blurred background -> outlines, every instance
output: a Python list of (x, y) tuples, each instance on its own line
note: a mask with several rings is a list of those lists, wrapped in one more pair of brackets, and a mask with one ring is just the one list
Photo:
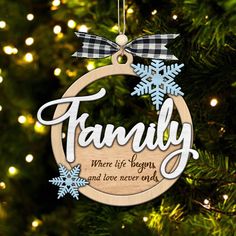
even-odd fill
[[(52, 153), (50, 139), (50, 129), (39, 124), (36, 119), (36, 113), (40, 106), (49, 101), (61, 97), (65, 91), (77, 78), (95, 68), (110, 64), (110, 58), (95, 60), (70, 57), (82, 45), (74, 34), (75, 30), (107, 37), (114, 42), (118, 32), (117, 19), (117, 1), (105, 0), (0, 0), (0, 177), (0, 236), (71, 236), (78, 235), (89, 236), (98, 235), (102, 236), (181, 235), (236, 235), (236, 166), (235, 162), (236, 144), (236, 107), (236, 0), (151, 0), (126, 0), (127, 36), (131, 39), (147, 34), (170, 33), (181, 33), (168, 47), (185, 65), (183, 72), (176, 79), (185, 94), (185, 99), (191, 112), (194, 126), (194, 147), (199, 151), (200, 157), (197, 161), (190, 159), (186, 169), (174, 186), (161, 196), (147, 203), (131, 207), (114, 207), (96, 203), (81, 195), (79, 202), (68, 195), (57, 201), (57, 188), (47, 181), (58, 175), (57, 166)], [(105, 110), (95, 106), (83, 106), (82, 111), (89, 112), (93, 118), (92, 122), (105, 123), (108, 118), (111, 124), (119, 124), (122, 120), (128, 127), (130, 122), (140, 121), (147, 122), (155, 117), (155, 111), (148, 96), (136, 99), (137, 104), (125, 97), (135, 85), (124, 76), (117, 76), (112, 79), (105, 79), (91, 85), (82, 92), (87, 94), (95, 92), (99, 86), (104, 86), (112, 95), (106, 102), (107, 106)], [(135, 61), (149, 64), (150, 60), (135, 58)], [(47, 113), (48, 118), (52, 117), (53, 111)]]

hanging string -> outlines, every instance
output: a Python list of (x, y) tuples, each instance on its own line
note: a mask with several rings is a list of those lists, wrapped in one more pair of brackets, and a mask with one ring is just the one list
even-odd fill
[(125, 4), (125, 0), (123, 0), (123, 33), (121, 30), (121, 26), (120, 11), (120, 1), (118, 0), (118, 28), (119, 34), (123, 34), (124, 36), (126, 29), (126, 19)]

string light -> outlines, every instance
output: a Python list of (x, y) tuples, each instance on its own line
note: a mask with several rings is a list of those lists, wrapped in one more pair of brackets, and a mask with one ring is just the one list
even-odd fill
[(34, 58), (33, 59), (33, 54), (31, 53), (26, 53), (24, 57), (24, 60), (29, 63), (31, 63), (32, 62)]
[(2, 106), (0, 104), (0, 113), (2, 110)]
[(0, 189), (4, 190), (5, 188), (6, 190), (6, 184), (4, 182), (0, 182)]
[(34, 19), (34, 15), (31, 13), (29, 13), (29, 15), (28, 13), (26, 17), (28, 21), (32, 21)]
[(53, 29), (54, 34), (57, 34), (61, 33), (62, 28), (61, 27), (60, 25), (55, 25)]
[(12, 166), (10, 167), (9, 167), (8, 171), (9, 175), (13, 176), (17, 174), (18, 173), (18, 169), (13, 166)]
[(211, 202), (207, 199), (205, 199), (203, 203), (205, 204), (202, 206), (208, 209), (210, 209), (211, 208), (210, 203)]
[(5, 54), (9, 55), (13, 54), (17, 54), (18, 53), (18, 49), (9, 45), (3, 47), (3, 52), (4, 50)]
[(157, 10), (155, 9), (154, 9), (151, 14), (154, 15), (158, 14), (157, 13)]
[(111, 29), (111, 31), (116, 33), (117, 31), (118, 33), (118, 29), (119, 31), (118, 25), (114, 25)]
[(220, 136), (222, 137), (226, 131), (224, 127), (221, 127), (219, 131)]
[(226, 131), (224, 127), (221, 127), (220, 130), (220, 132), (225, 133)]
[(76, 22), (74, 20), (70, 19), (67, 23), (68, 27), (72, 29), (74, 29), (76, 26)]
[(6, 27), (6, 22), (4, 21), (0, 21), (0, 28), (3, 29)]
[(3, 49), (4, 53), (8, 55), (11, 55), (13, 52), (13, 48), (12, 47), (8, 45), (9, 46), (4, 46)]
[(18, 49), (16, 48), (12, 48), (12, 54), (17, 54), (18, 53)]
[(134, 10), (131, 8), (130, 7), (127, 11), (128, 14), (130, 14), (134, 13)]
[(32, 124), (35, 122), (34, 117), (33, 119), (32, 115), (28, 115), (27, 118), (27, 123)]
[(218, 104), (218, 100), (216, 98), (212, 98), (210, 102), (210, 104), (213, 108), (214, 107)]
[(173, 20), (177, 20), (178, 16), (175, 14), (172, 16)]
[(69, 77), (74, 77), (78, 74), (76, 73), (78, 72), (74, 71), (68, 69), (67, 68), (66, 73)]
[(90, 71), (94, 69), (95, 67), (95, 66), (94, 62), (89, 62), (86, 67), (88, 71)]
[(144, 222), (147, 222), (148, 221), (148, 217), (144, 216), (143, 219)]
[(37, 219), (35, 219), (32, 223), (32, 227), (35, 228), (36, 228), (40, 225), (41, 221)]
[(125, 227), (125, 225), (122, 225), (121, 228), (124, 229)]
[(63, 38), (64, 35), (61, 31), (60, 33), (56, 35), (56, 37), (59, 41), (62, 37)]
[(24, 115), (22, 115), (18, 117), (18, 121), (21, 125), (22, 124), (26, 123), (27, 119)]
[(81, 25), (81, 27), (80, 25), (78, 29), (80, 33), (81, 32), (87, 33), (88, 31), (88, 27), (85, 25)]
[(31, 162), (32, 162), (34, 158), (32, 154), (28, 154), (25, 158), (26, 162), (30, 163)]
[(206, 21), (208, 19), (208, 15), (206, 15), (205, 17)]
[(25, 43), (27, 46), (31, 46), (34, 42), (34, 39), (32, 37), (28, 37), (25, 41)]
[(53, 0), (52, 2), (52, 6), (56, 7), (60, 6), (61, 2), (60, 0)]
[(63, 132), (62, 135), (62, 139), (65, 139), (66, 135), (67, 134)]
[(225, 195), (224, 193), (223, 198), (225, 201), (228, 199), (228, 195), (226, 194)]
[(34, 123), (35, 121), (32, 117), (32, 115), (28, 114), (26, 115), (22, 115), (18, 117), (18, 122), (21, 124), (25, 124), (30, 125)]
[(211, 202), (207, 199), (205, 199), (204, 202), (205, 205), (207, 205)]
[(54, 75), (57, 76), (59, 76), (61, 73), (61, 69), (60, 68), (56, 68), (54, 71)]
[(41, 134), (45, 134), (46, 132), (46, 127), (37, 121), (34, 126), (34, 128), (35, 132)]

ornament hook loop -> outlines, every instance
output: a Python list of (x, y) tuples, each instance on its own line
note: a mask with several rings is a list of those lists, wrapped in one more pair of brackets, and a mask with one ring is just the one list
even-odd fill
[(132, 64), (133, 60), (133, 58), (132, 54), (129, 53), (121, 48), (119, 51), (112, 55), (112, 64), (115, 65), (120, 65), (121, 63), (120, 64), (118, 60), (119, 56), (125, 56), (127, 59), (126, 63), (123, 64), (125, 65), (129, 64), (128, 65)]

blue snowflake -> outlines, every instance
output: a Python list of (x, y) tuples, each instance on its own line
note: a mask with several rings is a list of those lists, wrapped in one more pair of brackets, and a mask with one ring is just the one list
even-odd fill
[(176, 75), (178, 75), (184, 65), (184, 64), (177, 65), (177, 63), (170, 65), (166, 66), (162, 60), (152, 60), (151, 65), (147, 66), (147, 65), (140, 64), (134, 65), (136, 64), (130, 64), (136, 74), (142, 79), (136, 86), (131, 94), (133, 96), (135, 95), (140, 96), (146, 94), (150, 94), (153, 105), (155, 105), (156, 110), (159, 110), (163, 102), (165, 94), (169, 94), (177, 96), (179, 95), (183, 96), (184, 94), (178, 84), (175, 83), (174, 79)]
[(80, 172), (80, 165), (78, 165), (69, 170), (64, 166), (61, 164), (59, 164), (59, 170), (60, 176), (58, 177), (56, 177), (48, 181), (50, 182), (54, 185), (59, 186), (58, 195), (58, 199), (62, 197), (67, 193), (69, 193), (75, 198), (78, 200), (79, 198), (79, 193), (78, 188), (86, 185), (89, 184), (88, 181), (82, 178), (78, 177), (78, 176)]

